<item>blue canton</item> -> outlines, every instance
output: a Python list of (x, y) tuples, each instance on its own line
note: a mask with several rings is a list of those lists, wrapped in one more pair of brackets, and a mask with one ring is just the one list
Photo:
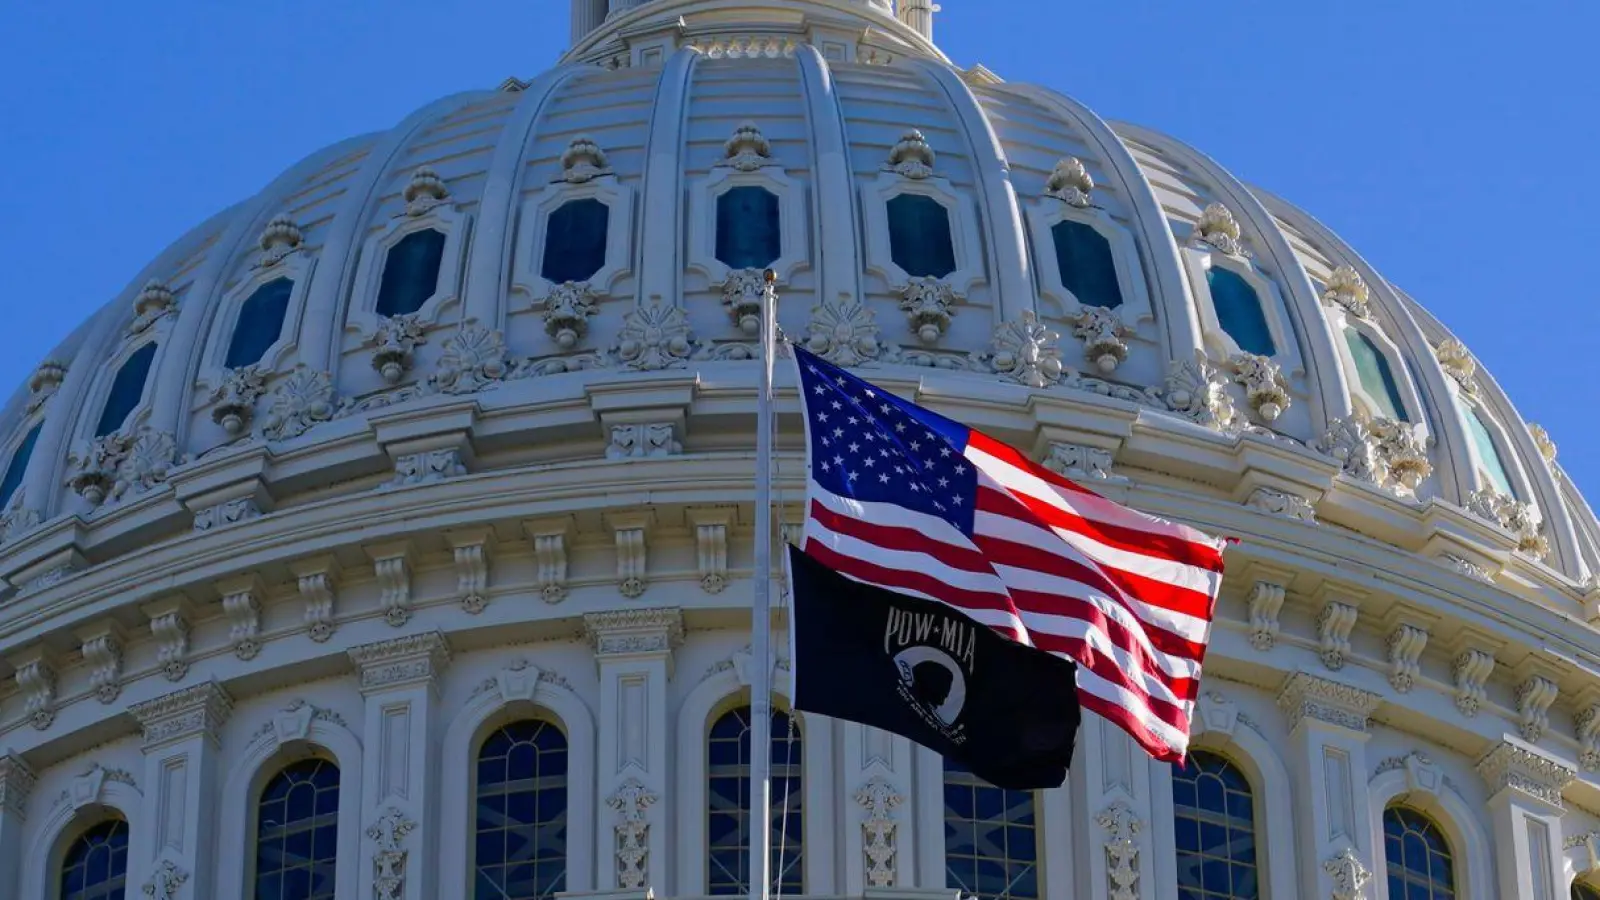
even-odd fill
[(811, 477), (828, 492), (862, 501), (894, 504), (916, 512), (942, 518), (966, 534), (972, 534), (978, 473), (963, 455), (969, 430), (958, 423), (897, 397), (796, 347), (810, 443)]

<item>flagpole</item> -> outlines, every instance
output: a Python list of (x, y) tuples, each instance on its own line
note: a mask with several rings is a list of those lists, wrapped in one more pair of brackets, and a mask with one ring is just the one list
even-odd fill
[(770, 587), (772, 567), (772, 530), (771, 515), (773, 422), (772, 395), (773, 372), (776, 353), (776, 275), (770, 268), (766, 272), (761, 305), (761, 361), (758, 400), (756, 464), (754, 588), (751, 653), (754, 670), (751, 689), (751, 805), (749, 825), (749, 900), (767, 900), (770, 878), (770, 853), (771, 677), (772, 673)]

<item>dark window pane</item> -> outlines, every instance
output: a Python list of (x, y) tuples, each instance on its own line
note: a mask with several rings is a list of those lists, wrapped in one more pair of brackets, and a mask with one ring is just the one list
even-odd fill
[(554, 725), (539, 719), (512, 722), (490, 734), (479, 749), (477, 793), (477, 826), (474, 838), (475, 898), (481, 900), (548, 900), (555, 892), (565, 890), (566, 855), (567, 743), (565, 735)]
[(147, 378), (157, 347), (155, 342), (146, 344), (133, 353), (124, 363), (115, 376), (95, 433), (96, 437), (108, 435), (120, 429), (129, 415), (140, 403)]
[(1033, 900), (1040, 896), (1037, 867), (1038, 852), (1034, 797), (1032, 793), (1004, 790), (986, 783), (958, 765), (947, 761), (944, 774), (946, 887), (976, 894), (985, 900)]
[(1074, 221), (1063, 221), (1052, 227), (1053, 240), (1062, 283), (1081, 304), (1111, 308), (1119, 307), (1123, 302), (1114, 259), (1109, 241), (1095, 228), (1087, 224)]
[(4, 509), (22, 482), (34, 447), (42, 427), (42, 422), (33, 427), (27, 434), (12, 455), (5, 471), (3, 481), (0, 481), (0, 509)]
[(550, 214), (547, 225), (541, 275), (547, 280), (556, 284), (587, 281), (605, 266), (610, 207), (598, 200), (591, 198), (567, 202)]
[(307, 759), (290, 764), (273, 777), (263, 789), (257, 812), (256, 853), (256, 900), (334, 900), (334, 878), (318, 876), (323, 869), (331, 873), (336, 864), (339, 778), (338, 765), (323, 759)]
[(224, 365), (231, 369), (258, 363), (273, 344), (280, 338), (294, 282), (286, 278), (280, 278), (258, 287), (241, 306)]
[(781, 232), (778, 197), (762, 187), (747, 186), (732, 188), (717, 198), (716, 259), (733, 269), (765, 269), (781, 256)]
[(1208, 900), (1255, 900), (1259, 898), (1253, 820), (1253, 799), (1248, 779), (1227, 759), (1218, 754), (1195, 749), (1183, 765), (1172, 769), (1176, 858), (1180, 887), (1188, 889), (1185, 895)]
[(1261, 304), (1256, 292), (1243, 277), (1228, 269), (1216, 265), (1207, 270), (1207, 279), (1214, 309), (1219, 325), (1244, 352), (1270, 357), (1276, 354), (1276, 347)]
[(1357, 377), (1364, 391), (1375, 399), (1379, 407), (1377, 414), (1401, 421), (1408, 421), (1403, 400), (1388, 359), (1367, 335), (1347, 324), (1344, 329), (1345, 340), (1355, 365)]
[(103, 822), (87, 830), (69, 845), (61, 863), (59, 900), (122, 900), (125, 891), (126, 867), (127, 824), (120, 819)]
[[(707, 832), (709, 840), (707, 892), (713, 895), (748, 894), (748, 873), (750, 773), (750, 708), (741, 706), (722, 715), (713, 723), (708, 736), (708, 791)], [(773, 709), (770, 728), (772, 768), (771, 813), (768, 825), (772, 890), (787, 895), (802, 894), (803, 816), (801, 781), (803, 746), (798, 727), (785, 712)]]
[(954, 272), (956, 268), (949, 211), (933, 198), (918, 194), (901, 194), (888, 201), (887, 206), (890, 236), (891, 256), (895, 264), (912, 276), (942, 278)]
[(435, 229), (425, 229), (405, 236), (387, 252), (384, 264), (376, 310), (379, 315), (390, 317), (415, 313), (437, 290), (446, 235)]
[(1449, 900), (1454, 897), (1453, 860), (1448, 843), (1436, 823), (1426, 815), (1408, 807), (1392, 806), (1384, 811), (1383, 821), (1386, 838), (1386, 872), (1391, 897), (1418, 898), (1422, 900)]

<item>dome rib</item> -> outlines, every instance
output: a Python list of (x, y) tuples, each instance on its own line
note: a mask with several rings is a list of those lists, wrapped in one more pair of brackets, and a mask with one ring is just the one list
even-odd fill
[(797, 50), (796, 59), (805, 93), (816, 185), (812, 193), (816, 213), (817, 251), (821, 282), (818, 299), (822, 303), (836, 302), (847, 296), (856, 303), (866, 303), (862, 279), (863, 266), (857, 255), (861, 243), (859, 222), (855, 212), (856, 186), (849, 162), (849, 146), (843, 111), (832, 70), (824, 56), (815, 46), (808, 43)]
[(640, 231), (636, 260), (637, 306), (645, 306), (660, 300), (668, 305), (680, 305), (683, 281), (681, 242), (684, 172), (682, 162), (690, 86), (701, 52), (686, 46), (668, 57), (657, 82), (646, 145), (646, 158), (639, 195), (641, 200)]

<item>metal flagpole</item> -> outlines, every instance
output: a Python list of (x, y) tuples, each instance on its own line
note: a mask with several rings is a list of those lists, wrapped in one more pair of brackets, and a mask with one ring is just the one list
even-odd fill
[(770, 577), (772, 569), (772, 540), (771, 511), (773, 423), (772, 394), (773, 373), (776, 354), (776, 274), (770, 269), (766, 271), (761, 308), (761, 367), (758, 397), (755, 514), (755, 546), (751, 657), (755, 669), (751, 689), (751, 806), (749, 822), (749, 900), (766, 900), (769, 889), (770, 850), (771, 682), (772, 666), (770, 642)]

